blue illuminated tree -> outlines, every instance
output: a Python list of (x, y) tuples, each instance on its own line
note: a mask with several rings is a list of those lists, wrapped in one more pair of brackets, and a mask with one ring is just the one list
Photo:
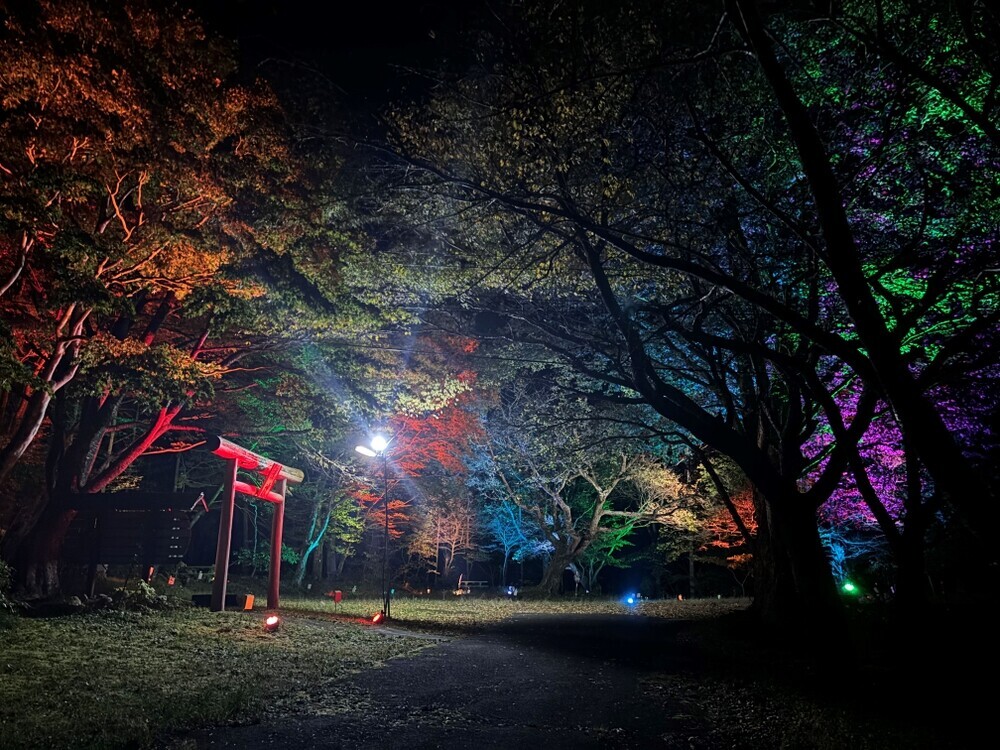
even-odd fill
[(540, 529), (534, 524), (519, 505), (507, 499), (485, 503), (480, 511), (483, 532), (490, 541), (485, 545), (485, 549), (500, 552), (503, 556), (501, 583), (506, 587), (508, 580), (508, 568), (511, 561), (520, 562), (537, 557), (551, 550), (551, 546), (542, 538)]

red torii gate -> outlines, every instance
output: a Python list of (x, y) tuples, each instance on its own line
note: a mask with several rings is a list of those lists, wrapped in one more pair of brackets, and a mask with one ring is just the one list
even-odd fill
[[(205, 447), (216, 455), (227, 460), (215, 565), (215, 570), (210, 609), (214, 611), (224, 611), (225, 605), (236, 491), (245, 494), (275, 503), (271, 537), (268, 596), (267, 605), (269, 609), (278, 609), (282, 536), (283, 530), (284, 502), (288, 483), (301, 483), (304, 479), (304, 473), (298, 469), (282, 465), (218, 436), (211, 436), (206, 441)], [(238, 469), (263, 473), (263, 482), (260, 488), (237, 479)]]

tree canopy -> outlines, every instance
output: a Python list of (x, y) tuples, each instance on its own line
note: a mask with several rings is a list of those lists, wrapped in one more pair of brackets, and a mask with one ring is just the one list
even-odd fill
[[(753, 562), (755, 609), (769, 623), (837, 623), (845, 559), (889, 554), (900, 602), (916, 606), (927, 592), (932, 541), (962, 547), (983, 571), (996, 562), (997, 431), (998, 236), (996, 15), (981, 2), (766, 4), (736, 0), (709, 6), (681, 3), (510, 2), (448, 34), (451, 54), (420, 72), (420, 84), (396, 87), (378, 122), (347, 108), (317, 69), (298, 65), (244, 66), (238, 47), (210, 31), (194, 12), (163, 2), (34, 0), (4, 9), (0, 72), (0, 468), (3, 553), (29, 587), (55, 590), (59, 541), (72, 515), (64, 498), (148, 483), (155, 457), (193, 451), (207, 433), (227, 434), (316, 474), (291, 517), (303, 542), (299, 580), (328, 539), (345, 553), (379, 548), (378, 502), (391, 503), (395, 563), (442, 574), (492, 548), (504, 559), (543, 558), (542, 589), (555, 592), (568, 565), (591, 572), (619, 563), (643, 526), (660, 529), (661, 549)], [(392, 436), (383, 492), (377, 491), (378, 466), (351, 455), (352, 442), (380, 428)]]
[[(644, 405), (703, 449), (735, 460), (760, 495), (758, 558), (770, 561), (773, 609), (831, 606), (833, 590), (815, 527), (815, 510), (826, 503), (847, 472), (865, 488), (863, 441), (876, 414), (893, 415), (917, 490), (904, 517), (919, 540), (944, 503), (972, 529), (991, 518), (992, 471), (955, 420), (983, 424), (976, 398), (967, 402), (965, 418), (948, 392), (981, 392), (996, 364), (989, 345), (996, 333), (996, 264), (989, 182), (975, 179), (996, 148), (989, 127), (977, 124), (992, 99), (948, 84), (962, 70), (992, 74), (975, 41), (992, 18), (977, 9), (935, 9), (934, 41), (914, 32), (925, 21), (902, 6), (846, 4), (821, 13), (775, 12), (763, 18), (752, 3), (729, 3), (724, 14), (672, 4), (619, 8), (539, 3), (517, 8), (517, 21), (480, 34), (476, 60), (443, 72), (428, 100), (393, 110), (395, 171), (386, 187), (405, 228), (396, 241), (434, 257), (407, 280), (430, 325), (472, 333), (530, 356), (567, 388), (605, 401)], [(884, 506), (896, 500), (865, 491), (864, 500), (893, 535)], [(923, 59), (926, 44), (963, 52)]]

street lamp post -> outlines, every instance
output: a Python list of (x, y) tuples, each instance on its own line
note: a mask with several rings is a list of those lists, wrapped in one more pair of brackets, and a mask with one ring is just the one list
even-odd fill
[(382, 612), (383, 618), (387, 620), (391, 617), (391, 597), (387, 582), (387, 563), (389, 532), (389, 517), (388, 470), (387, 465), (388, 459), (387, 450), (389, 442), (386, 438), (380, 435), (374, 435), (370, 442), (370, 446), (356, 445), (356, 451), (368, 457), (381, 457), (383, 466), (384, 541), (382, 560), (382, 585), (383, 605)]

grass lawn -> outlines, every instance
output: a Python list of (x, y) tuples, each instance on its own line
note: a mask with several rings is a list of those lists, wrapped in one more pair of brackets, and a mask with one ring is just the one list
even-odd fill
[[(459, 597), (448, 595), (445, 599), (439, 594), (434, 596), (401, 598), (392, 602), (392, 619), (394, 623), (412, 629), (440, 632), (471, 632), (515, 614), (622, 614), (635, 613), (657, 617), (679, 619), (708, 619), (729, 612), (746, 609), (750, 604), (750, 599), (644, 600), (630, 606), (618, 599), (596, 598), (509, 599), (494, 597), (465, 596)], [(367, 618), (381, 609), (381, 600), (349, 598), (336, 605), (329, 599), (283, 597), (281, 601), (282, 609), (300, 614), (313, 613), (324, 615), (334, 614), (346, 618)]]
[[(46, 618), (6, 618), (0, 632), (0, 747), (4, 750), (78, 748), (143, 748), (162, 732), (231, 721), (244, 721), (256, 715), (301, 712), (314, 703), (329, 706), (336, 695), (336, 683), (345, 676), (432, 645), (427, 639), (387, 638), (366, 620), (381, 607), (380, 601), (349, 596), (336, 606), (331, 599), (281, 597), (282, 624), (275, 633), (264, 632), (260, 601), (255, 612), (229, 611), (216, 613), (181, 602), (165, 610), (144, 612), (109, 610)], [(662, 617), (701, 618), (748, 606), (747, 600), (642, 602), (632, 608), (610, 600), (507, 600), (469, 597), (399, 599), (393, 602), (393, 625), (415, 629), (448, 632), (470, 631), (516, 613), (636, 611)]]

